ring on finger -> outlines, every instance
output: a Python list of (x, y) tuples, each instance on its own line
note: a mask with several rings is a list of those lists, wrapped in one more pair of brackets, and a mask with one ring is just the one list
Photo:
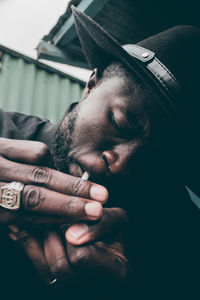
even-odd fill
[(0, 206), (6, 209), (11, 210), (19, 210), (21, 206), (22, 198), (22, 193), (24, 186), (24, 184), (23, 183), (12, 181), (14, 182), (9, 183), (5, 185), (0, 188)]

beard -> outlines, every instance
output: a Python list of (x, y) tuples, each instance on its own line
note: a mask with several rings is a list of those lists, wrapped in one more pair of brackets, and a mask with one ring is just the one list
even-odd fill
[(50, 149), (55, 169), (65, 173), (69, 173), (69, 164), (73, 162), (73, 158), (69, 157), (69, 153), (71, 148), (73, 137), (74, 132), (77, 118), (78, 118), (78, 112), (79, 110), (78, 105), (73, 105), (72, 109), (70, 112), (66, 112), (62, 120), (59, 125), (55, 135), (55, 140), (52, 144), (51, 149)]

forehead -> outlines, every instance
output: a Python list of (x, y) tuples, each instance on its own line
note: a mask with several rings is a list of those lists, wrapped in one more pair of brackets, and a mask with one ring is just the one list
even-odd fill
[(113, 77), (111, 78), (107, 78), (105, 79), (101, 82), (100, 83), (98, 87), (99, 91), (98, 92), (103, 95), (108, 94), (106, 95), (110, 98), (108, 99), (111, 100), (111, 98), (122, 97), (126, 97), (129, 103), (126, 103), (131, 105), (134, 102), (130, 100), (134, 100), (135, 104), (142, 104), (142, 99), (146, 93), (146, 88), (141, 86), (140, 84), (135, 81), (131, 81), (125, 78), (121, 77)]

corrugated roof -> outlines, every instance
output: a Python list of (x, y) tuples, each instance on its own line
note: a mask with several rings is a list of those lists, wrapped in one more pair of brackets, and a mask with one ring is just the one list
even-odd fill
[(6, 110), (13, 111), (18, 111), (24, 113), (32, 114), (50, 119), (53, 122), (58, 121), (63, 115), (65, 110), (72, 102), (80, 99), (83, 89), (84, 83), (68, 75), (34, 60), (28, 57), (4, 47), (0, 45), (0, 48), (3, 53), (1, 60), (0, 81), (0, 107)]
[(64, 24), (66, 20), (70, 17), (71, 13), (71, 5), (78, 6), (80, 4), (81, 0), (71, 0), (68, 4), (67, 8), (65, 12), (62, 16), (60, 16), (57, 22), (53, 28), (52, 28), (48, 34), (43, 37), (43, 40), (49, 41), (53, 40), (53, 39), (55, 35), (58, 31)]
[[(66, 12), (59, 20), (49, 34), (45, 36), (39, 45), (38, 50), (38, 54), (39, 58), (44, 58), (80, 66), (87, 66), (75, 29), (73, 18), (72, 20), (70, 5), (72, 4), (84, 11), (102, 26), (114, 37), (122, 44), (131, 43), (135, 43), (149, 36), (173, 26), (183, 24), (190, 24), (200, 27), (200, 17), (199, 19), (200, 4), (199, 0), (154, 0), (150, 1), (144, 0), (109, 0), (105, 1), (93, 0), (74, 0), (70, 2)], [(101, 9), (99, 6), (101, 2)]]

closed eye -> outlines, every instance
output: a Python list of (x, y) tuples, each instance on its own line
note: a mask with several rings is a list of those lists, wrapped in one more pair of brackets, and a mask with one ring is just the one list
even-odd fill
[(110, 110), (109, 114), (109, 118), (112, 125), (115, 130), (116, 133), (120, 138), (129, 140), (130, 139), (135, 138), (141, 136), (142, 132), (142, 129), (138, 126), (133, 125), (133, 122), (128, 121), (128, 119), (126, 115), (124, 113), (124, 120), (120, 119), (120, 121), (116, 120), (116, 117), (112, 110)]
[(114, 128), (118, 131), (120, 130), (120, 128), (116, 121), (115, 117), (112, 110), (111, 112), (110, 110), (110, 119), (112, 124)]
[(121, 123), (123, 123), (122, 120), (120, 122), (116, 120), (115, 113), (114, 115), (113, 111), (110, 111), (109, 116), (110, 114), (109, 118), (112, 125), (116, 133), (117, 137), (119, 137), (121, 139), (129, 139), (130, 137), (130, 129), (125, 127), (126, 126), (122, 126)]

